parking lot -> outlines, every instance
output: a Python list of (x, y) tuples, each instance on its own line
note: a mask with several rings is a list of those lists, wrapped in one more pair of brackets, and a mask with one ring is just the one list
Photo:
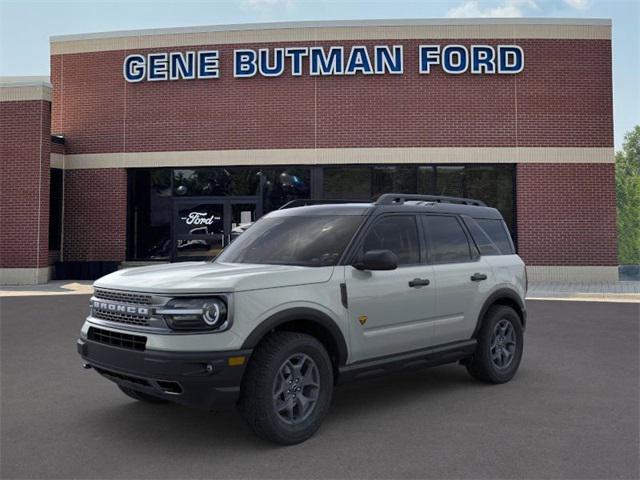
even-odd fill
[(524, 355), (520, 371), (512, 383), (500, 386), (486, 386), (471, 379), (463, 368), (456, 365), (399, 374), (340, 387), (336, 390), (330, 414), (316, 436), (300, 446), (280, 447), (265, 443), (252, 435), (236, 412), (207, 413), (170, 405), (147, 405), (131, 400), (94, 372), (83, 370), (74, 343), (87, 308), (88, 295), (1, 298), (1, 473), (3, 478), (249, 478), (639, 478), (639, 344), (640, 304), (549, 301), (530, 301)]

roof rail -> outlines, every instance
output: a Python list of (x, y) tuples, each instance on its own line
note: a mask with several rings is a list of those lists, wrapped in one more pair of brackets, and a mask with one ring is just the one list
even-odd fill
[(326, 205), (337, 204), (360, 203), (368, 203), (361, 200), (346, 200), (342, 199), (340, 200), (318, 199), (296, 199), (288, 202), (281, 206), (279, 210), (292, 208), (313, 205)]
[(385, 205), (402, 204), (408, 201), (418, 201), (442, 203), (449, 203), (476, 206), (486, 206), (486, 204), (480, 200), (458, 197), (431, 195), (403, 194), (387, 193), (389, 194), (383, 194), (374, 202), (378, 205)]

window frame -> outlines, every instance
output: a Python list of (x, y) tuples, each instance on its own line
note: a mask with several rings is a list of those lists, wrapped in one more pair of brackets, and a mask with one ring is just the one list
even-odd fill
[[(363, 245), (365, 239), (369, 232), (378, 222), (390, 217), (399, 216), (408, 217), (412, 217), (415, 225), (418, 244), (418, 263), (404, 264), (399, 264), (397, 268), (402, 268), (419, 266), (424, 265), (426, 260), (424, 256), (424, 242), (422, 236), (417, 214), (413, 212), (390, 212), (372, 216), (361, 229), (356, 232), (353, 243), (349, 246), (349, 250), (345, 258), (344, 265), (353, 265), (357, 260), (358, 255)], [(338, 265), (342, 265), (341, 261)]]
[[(419, 215), (421, 219), (419, 223), (422, 231), (422, 239), (425, 245), (426, 253), (426, 263), (430, 265), (446, 265), (472, 263), (480, 262), (481, 255), (472, 237), (460, 215), (451, 214), (424, 213)], [(423, 217), (426, 221), (427, 217), (445, 217), (454, 218), (460, 226), (466, 238), (469, 249), (470, 257), (468, 261), (442, 262), (435, 262), (433, 259), (433, 251)]]

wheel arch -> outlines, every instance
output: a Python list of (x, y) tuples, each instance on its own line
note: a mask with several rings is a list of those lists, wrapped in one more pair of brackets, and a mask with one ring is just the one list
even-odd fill
[(523, 301), (516, 291), (509, 288), (502, 288), (493, 292), (485, 301), (479, 313), (476, 326), (472, 338), (476, 338), (486, 314), (491, 307), (495, 305), (504, 305), (513, 308), (520, 318), (523, 330), (526, 328), (526, 312), (525, 305)]
[(254, 349), (266, 335), (275, 331), (293, 331), (312, 335), (324, 345), (336, 369), (346, 363), (348, 355), (347, 343), (342, 332), (334, 320), (324, 313), (311, 308), (295, 307), (275, 313), (262, 322), (251, 332), (242, 345), (241, 349)]

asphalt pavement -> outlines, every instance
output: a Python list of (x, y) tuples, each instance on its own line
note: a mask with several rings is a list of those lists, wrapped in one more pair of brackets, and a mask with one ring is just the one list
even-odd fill
[(523, 361), (519, 373), (510, 384), (490, 386), (475, 382), (461, 366), (453, 365), (393, 375), (336, 388), (329, 416), (315, 437), (301, 445), (279, 448), (253, 436), (236, 412), (206, 413), (177, 406), (141, 404), (124, 396), (112, 383), (82, 368), (74, 344), (88, 304), (88, 295), (0, 298), (1, 375), (0, 464), (2, 478), (634, 478), (639, 478), (639, 359), (640, 304), (551, 301), (530, 301)]

